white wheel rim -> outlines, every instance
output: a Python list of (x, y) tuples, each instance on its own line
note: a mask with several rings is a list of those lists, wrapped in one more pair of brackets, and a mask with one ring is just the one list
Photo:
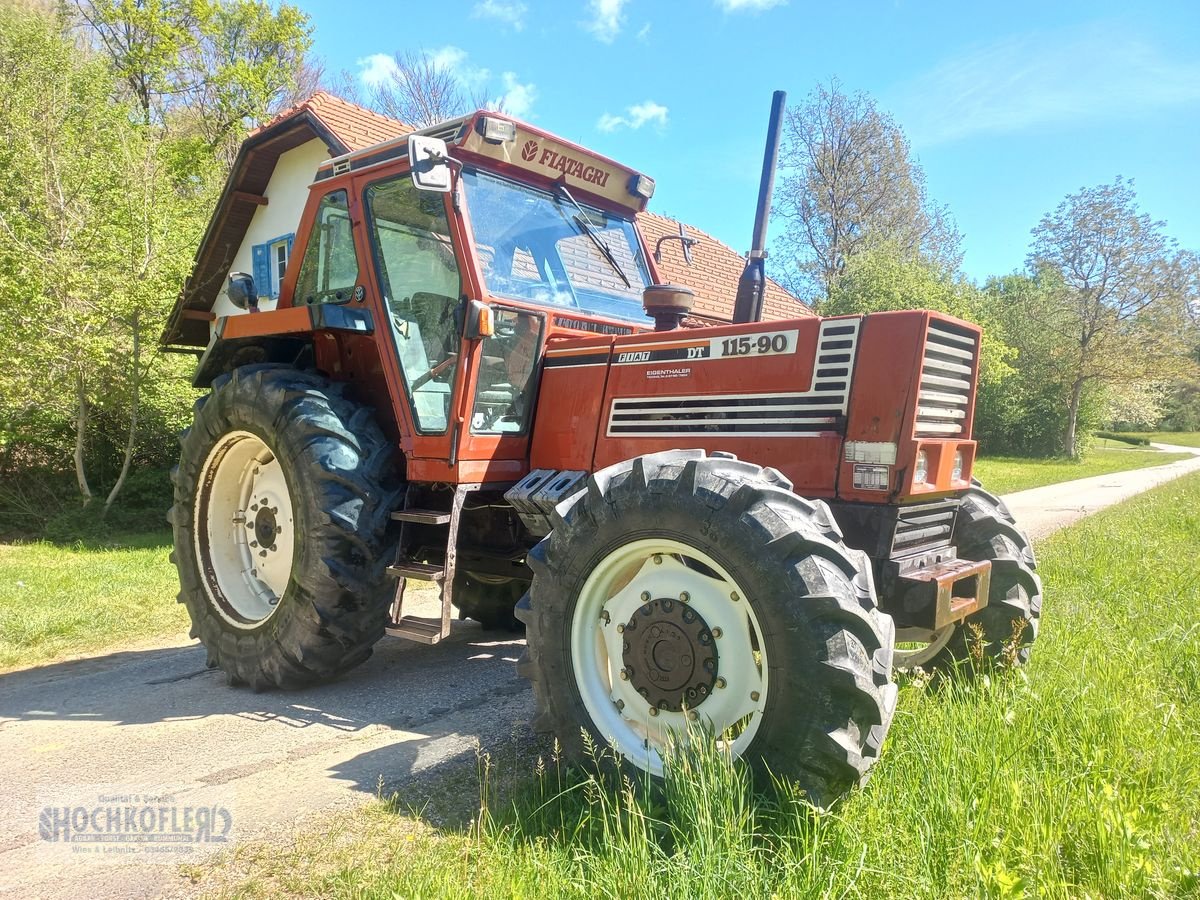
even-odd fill
[(194, 533), (201, 580), (212, 603), (225, 620), (236, 627), (248, 629), (259, 626), (273, 615), (290, 582), (295, 546), (293, 506), (285, 475), (274, 453), (261, 438), (249, 432), (239, 431), (225, 434), (211, 450), (201, 469), (195, 512)]
[(893, 663), (895, 668), (902, 669), (914, 668), (926, 665), (936, 657), (948, 643), (955, 630), (955, 625), (951, 624), (935, 631), (926, 629), (912, 628), (897, 629)]
[[(591, 572), (576, 603), (571, 628), (572, 667), (581, 698), (596, 730), (622, 756), (641, 769), (660, 776), (663, 771), (663, 753), (671, 741), (683, 741), (700, 726), (734, 757), (745, 752), (760, 726), (767, 695), (767, 663), (762, 631), (744, 591), (712, 557), (683, 543), (662, 537), (633, 541), (609, 553)], [(650, 713), (651, 705), (630, 680), (624, 680), (624, 626), (646, 603), (645, 597), (677, 601), (687, 593), (687, 605), (709, 626), (717, 653), (715, 686), (689, 710), (659, 709), (655, 716)], [(684, 564), (685, 560), (702, 565), (717, 577)]]

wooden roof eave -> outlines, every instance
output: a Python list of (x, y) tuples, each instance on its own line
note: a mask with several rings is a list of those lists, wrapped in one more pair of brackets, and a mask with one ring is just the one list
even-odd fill
[[(209, 336), (208, 318), (184, 315), (185, 311), (211, 312), (230, 259), (215, 259), (218, 246), (241, 244), (253, 212), (241, 224), (231, 223), (236, 231), (229, 231), (234, 206), (245, 201), (235, 197), (237, 193), (262, 195), (276, 162), (282, 153), (315, 138), (321, 139), (334, 155), (349, 152), (349, 148), (321, 120), (310, 108), (303, 109), (249, 136), (240, 147), (221, 195), (195, 254), (191, 273), (183, 285), (160, 338), (161, 346), (206, 346)], [(258, 162), (264, 152), (269, 155), (261, 160), (270, 165), (258, 189), (245, 184), (253, 163)], [(221, 281), (215, 281), (218, 274), (222, 276)]]

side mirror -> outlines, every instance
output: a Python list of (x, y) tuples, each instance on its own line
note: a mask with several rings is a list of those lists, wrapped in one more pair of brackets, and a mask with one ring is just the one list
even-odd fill
[(414, 134), (409, 136), (408, 145), (412, 183), (419, 190), (447, 193), (451, 190), (451, 169), (446, 142), (440, 139), (422, 135)]
[(229, 275), (229, 283), (227, 289), (227, 295), (230, 301), (238, 308), (243, 310), (258, 311), (258, 296), (252, 276), (246, 273), (234, 272)]

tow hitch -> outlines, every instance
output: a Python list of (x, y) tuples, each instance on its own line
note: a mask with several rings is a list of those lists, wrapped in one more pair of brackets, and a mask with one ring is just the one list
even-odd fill
[(936, 631), (950, 624), (961, 621), (987, 605), (990, 585), (991, 562), (949, 559), (909, 569), (902, 566), (898, 574), (900, 583), (908, 587), (903, 593), (905, 609), (914, 620), (911, 624), (924, 626)]

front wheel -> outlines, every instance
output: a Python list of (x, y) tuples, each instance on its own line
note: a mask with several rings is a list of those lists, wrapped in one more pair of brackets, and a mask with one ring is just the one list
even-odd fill
[(891, 682), (892, 620), (878, 610), (865, 557), (845, 547), (826, 505), (796, 497), (779, 473), (726, 457), (706, 458), (702, 451), (672, 451), (637, 458), (593, 474), (587, 488), (561, 506), (554, 530), (529, 556), (535, 579), (517, 614), (528, 625), (528, 651), (521, 670), (533, 680), (539, 707), (538, 726), (556, 733), (569, 753), (583, 755), (586, 745), (581, 729), (644, 772), (661, 776), (667, 748), (676, 736), (707, 732), (732, 755), (744, 758), (759, 772), (790, 776), (822, 807), (862, 779), (877, 757), (894, 710), (896, 688)]
[(984, 490), (978, 481), (974, 481), (960, 502), (954, 537), (960, 558), (977, 561), (990, 561), (992, 565), (988, 605), (960, 623), (948, 625), (936, 632), (907, 629), (898, 630), (895, 662), (898, 667), (949, 670), (962, 665), (976, 666), (984, 661), (1012, 666), (1025, 664), (1038, 634), (1042, 604), (1042, 585), (1036, 570), (1036, 560), (1030, 540), (1018, 526), (1002, 500)]

